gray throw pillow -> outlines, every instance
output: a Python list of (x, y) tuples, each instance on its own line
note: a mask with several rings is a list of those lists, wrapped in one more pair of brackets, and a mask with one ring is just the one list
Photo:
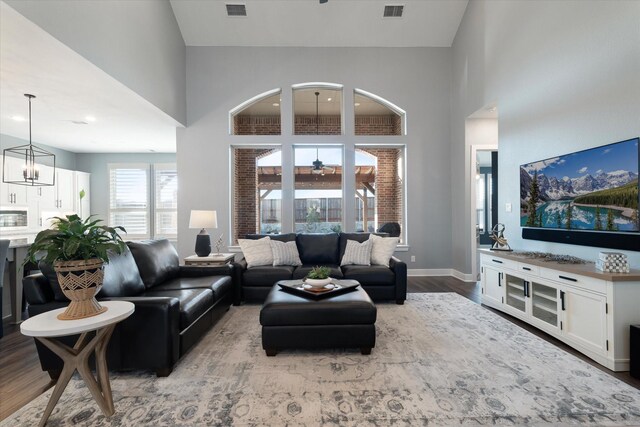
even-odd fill
[(296, 243), (295, 241), (283, 242), (274, 240), (270, 240), (271, 249), (273, 254), (273, 266), (298, 266), (302, 265)]

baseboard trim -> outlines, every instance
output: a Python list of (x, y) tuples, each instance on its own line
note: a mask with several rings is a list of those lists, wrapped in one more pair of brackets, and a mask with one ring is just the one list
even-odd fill
[(451, 276), (463, 281), (468, 282), (475, 282), (476, 280), (474, 279), (472, 274), (466, 274), (454, 269), (448, 269), (407, 269), (407, 276), (431, 276), (435, 277), (440, 276)]

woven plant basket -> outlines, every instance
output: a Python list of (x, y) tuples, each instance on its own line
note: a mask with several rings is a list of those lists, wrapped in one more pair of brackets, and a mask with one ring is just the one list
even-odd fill
[(66, 310), (57, 316), (59, 320), (70, 320), (86, 318), (97, 315), (106, 311), (107, 307), (102, 307), (94, 297), (102, 287), (104, 274), (103, 267), (103, 262), (99, 259), (95, 258), (88, 260), (60, 261), (54, 262), (54, 269), (56, 272), (61, 289), (65, 296), (70, 299), (70, 303)]

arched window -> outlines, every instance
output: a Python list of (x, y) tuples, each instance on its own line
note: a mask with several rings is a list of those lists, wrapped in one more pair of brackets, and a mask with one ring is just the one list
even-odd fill
[(281, 135), (281, 89), (274, 89), (258, 95), (244, 102), (233, 109), (229, 112), (230, 122), (230, 135)]
[[(244, 102), (229, 112), (230, 135), (272, 135), (257, 144), (242, 142), (232, 145), (232, 245), (248, 234), (276, 234), (284, 232), (375, 231), (388, 224), (385, 230), (400, 230), (400, 242), (406, 244), (405, 172), (406, 154), (402, 139), (395, 138), (381, 144), (380, 136), (406, 136), (406, 112), (383, 98), (360, 89), (353, 89), (353, 104), (345, 107), (343, 86), (335, 83), (312, 82), (292, 85), (291, 99), (285, 99), (285, 106), (291, 101), (291, 110), (281, 111), (282, 90), (276, 89), (263, 93)], [(292, 135), (282, 135), (281, 124), (282, 113), (291, 118)], [(353, 114), (355, 131), (346, 136), (344, 129), (345, 114)], [(349, 156), (345, 149), (350, 142), (355, 148), (355, 156)], [(343, 177), (355, 175), (355, 188), (351, 186), (352, 181)]]
[(342, 130), (343, 106), (342, 85), (330, 83), (304, 83), (304, 84), (293, 85), (294, 135), (342, 135)]
[(378, 96), (360, 89), (354, 89), (354, 105), (355, 135), (363, 136), (406, 135), (406, 115), (405, 111), (388, 101)]

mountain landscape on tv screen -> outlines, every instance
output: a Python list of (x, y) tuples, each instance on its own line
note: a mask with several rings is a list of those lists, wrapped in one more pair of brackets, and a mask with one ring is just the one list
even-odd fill
[(520, 169), (521, 226), (529, 227), (605, 231), (636, 232), (640, 231), (640, 221), (638, 209), (638, 139), (622, 142), (524, 165)]

